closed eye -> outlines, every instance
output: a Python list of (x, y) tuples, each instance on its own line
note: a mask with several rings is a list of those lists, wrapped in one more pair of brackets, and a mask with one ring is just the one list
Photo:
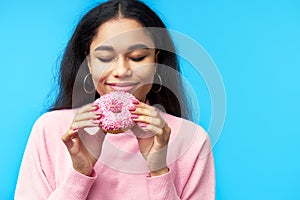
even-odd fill
[(110, 62), (115, 58), (102, 58), (98, 57), (98, 61), (99, 60), (102, 62)]
[(141, 56), (143, 57), (131, 57), (130, 59), (135, 62), (139, 62), (143, 60), (146, 56)]

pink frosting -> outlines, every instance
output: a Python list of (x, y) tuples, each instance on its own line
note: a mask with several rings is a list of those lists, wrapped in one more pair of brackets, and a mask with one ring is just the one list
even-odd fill
[(128, 110), (135, 107), (133, 103), (133, 101), (138, 101), (132, 94), (122, 91), (115, 91), (108, 94), (106, 94), (102, 96), (94, 102), (98, 104), (99, 110), (99, 112), (103, 115), (100, 119), (100, 128), (109, 132), (112, 131), (116, 131), (120, 130), (124, 131), (133, 126), (134, 122), (131, 118), (131, 112)]

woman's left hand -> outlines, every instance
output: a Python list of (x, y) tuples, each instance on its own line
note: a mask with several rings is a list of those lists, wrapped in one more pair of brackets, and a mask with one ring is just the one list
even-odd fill
[(143, 130), (151, 133), (149, 137), (145, 137), (141, 138), (142, 137), (137, 136), (140, 146), (140, 150), (144, 155), (151, 173), (151, 176), (155, 176), (164, 174), (168, 172), (169, 170), (166, 163), (167, 157), (167, 149), (170, 136), (171, 130), (168, 125), (165, 121), (161, 116), (156, 108), (145, 103), (140, 102), (140, 103), (136, 105), (136, 110), (131, 112), (132, 114), (132, 118), (137, 124)]

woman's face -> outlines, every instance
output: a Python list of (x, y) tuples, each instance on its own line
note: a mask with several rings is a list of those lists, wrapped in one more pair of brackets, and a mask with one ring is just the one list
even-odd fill
[(156, 71), (154, 42), (146, 31), (140, 23), (132, 19), (126, 19), (114, 19), (106, 22), (99, 27), (97, 33), (90, 46), (90, 54), (88, 60), (89, 69), (92, 76), (95, 87), (97, 91), (100, 95), (106, 94), (113, 91), (120, 90), (131, 93), (141, 101), (145, 102), (146, 98), (146, 94), (150, 91), (152, 84), (154, 75)]

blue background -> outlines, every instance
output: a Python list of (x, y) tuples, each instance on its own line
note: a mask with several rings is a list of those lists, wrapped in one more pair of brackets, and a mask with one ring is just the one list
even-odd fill
[[(300, 97), (300, 2), (295, 0), (240, 1), (236, 0), (220, 1), (188, 0), (156, 1), (145, 0), (163, 19), (169, 28), (185, 33), (204, 47), (218, 67), (223, 79), (227, 96), (227, 116), (222, 134), (214, 147), (217, 181), (217, 200), (290, 199), (300, 199), (299, 187), (300, 183), (300, 144), (299, 107)], [(0, 108), (1, 137), (0, 154), (1, 161), (0, 170), (0, 199), (12, 199), (23, 152), (33, 123), (48, 106), (47, 96), (53, 86), (52, 78), (55, 74), (55, 66), (77, 21), (96, 1), (88, 0), (40, 1), (2, 0), (0, 4), (0, 44), (1, 72), (0, 85), (1, 89)], [(201, 124), (207, 129), (210, 119), (209, 98), (203, 90), (204, 105), (201, 103)], [(195, 88), (198, 83), (194, 82)]]

